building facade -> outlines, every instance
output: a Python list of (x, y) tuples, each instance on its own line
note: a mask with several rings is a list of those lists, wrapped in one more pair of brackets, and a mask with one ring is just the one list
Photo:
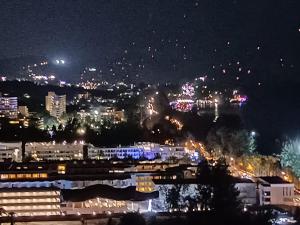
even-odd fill
[(53, 160), (57, 161), (70, 160), (79, 160), (83, 159), (83, 143), (77, 142), (76, 142), (72, 144), (63, 143), (47, 142), (29, 142), (31, 143), (26, 143), (25, 148), (25, 155), (30, 157), (37, 161), (49, 161)]
[(22, 142), (0, 142), (0, 162), (6, 161), (10, 161), (21, 162), (22, 160), (21, 143)]
[(28, 216), (59, 215), (61, 214), (60, 207), (60, 190), (56, 188), (0, 188), (0, 203), (1, 207), (8, 213), (13, 213), (17, 216)]
[(286, 181), (279, 177), (275, 176), (273, 177), (260, 177), (258, 178), (259, 186), (258, 185), (259, 193), (259, 199), (260, 205), (294, 205), (294, 184)]
[(57, 95), (53, 92), (48, 92), (48, 95), (45, 97), (46, 109), (50, 114), (50, 115), (54, 117), (59, 118), (66, 112), (66, 95)]
[(18, 114), (18, 98), (16, 97), (0, 97), (0, 116), (4, 117), (13, 118), (17, 118)]
[(19, 106), (18, 108), (18, 112), (22, 115), (26, 117), (30, 116), (29, 115), (29, 111), (27, 106)]
[(188, 154), (184, 147), (176, 146), (169, 146), (161, 145), (154, 143), (137, 143), (133, 146), (108, 148), (96, 147), (90, 145), (88, 149), (88, 157), (91, 159), (107, 159), (116, 158), (123, 159), (127, 157), (131, 157), (134, 159), (139, 159), (144, 158), (150, 160), (154, 159), (158, 157), (163, 161), (167, 160), (171, 157), (174, 157), (180, 159), (184, 157), (184, 156)]

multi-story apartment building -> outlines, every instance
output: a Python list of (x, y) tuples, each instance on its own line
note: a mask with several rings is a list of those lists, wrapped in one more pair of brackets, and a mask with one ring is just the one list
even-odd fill
[(57, 95), (53, 92), (48, 92), (48, 94), (45, 98), (46, 105), (46, 109), (50, 114), (52, 116), (58, 118), (62, 116), (66, 111), (66, 95)]
[(4, 117), (13, 118), (17, 118), (18, 114), (18, 98), (16, 97), (2, 97), (4, 96), (0, 97), (0, 116)]

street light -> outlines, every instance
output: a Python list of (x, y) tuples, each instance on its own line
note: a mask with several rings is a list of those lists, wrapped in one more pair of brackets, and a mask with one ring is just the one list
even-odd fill
[(84, 135), (85, 133), (85, 129), (83, 128), (79, 128), (78, 130), (77, 128), (77, 133), (80, 135)]

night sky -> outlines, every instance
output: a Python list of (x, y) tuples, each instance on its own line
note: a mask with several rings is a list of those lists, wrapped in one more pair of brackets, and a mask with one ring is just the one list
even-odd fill
[(147, 80), (182, 80), (198, 76), (207, 75), (211, 77), (218, 76), (230, 75), (241, 81), (246, 77), (255, 76), (258, 81), (262, 77), (279, 77), (294, 78), (300, 71), (300, 1), (296, 0), (185, 0), (112, 0), (108, 1), (94, 0), (45, 0), (41, 1), (25, 0), (2, 0), (0, 10), (0, 58), (4, 58), (29, 55), (37, 55), (46, 56), (53, 60), (57, 57), (66, 59), (70, 67), (81, 65), (96, 66), (104, 74), (112, 76), (127, 76)]

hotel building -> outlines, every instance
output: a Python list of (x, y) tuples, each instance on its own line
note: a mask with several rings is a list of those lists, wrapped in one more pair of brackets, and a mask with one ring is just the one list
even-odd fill
[(60, 190), (56, 188), (0, 188), (0, 203), (1, 207), (8, 213), (13, 213), (17, 216), (32, 216), (53, 215), (60, 215), (61, 211), (60, 210)]
[(79, 160), (83, 159), (83, 143), (81, 142), (76, 142), (72, 144), (60, 143), (56, 144), (55, 142), (30, 142), (32, 143), (27, 143), (25, 146), (25, 155), (30, 156), (37, 161), (44, 161), (55, 160), (59, 161), (68, 160)]

